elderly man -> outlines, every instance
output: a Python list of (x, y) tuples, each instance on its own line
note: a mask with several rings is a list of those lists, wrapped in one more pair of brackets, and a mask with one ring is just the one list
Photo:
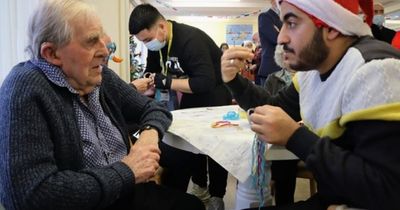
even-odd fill
[[(283, 145), (299, 157), (314, 174), (318, 184), (318, 193), (308, 200), (285, 207), (271, 207), (265, 209), (336, 209), (338, 204), (342, 208), (359, 208), (372, 210), (385, 209), (399, 209), (400, 187), (400, 132), (400, 102), (400, 53), (389, 46), (372, 38), (369, 26), (356, 15), (360, 6), (367, 15), (367, 22), (372, 22), (372, 1), (324, 0), (313, 1), (309, 0), (283, 0), (280, 5), (283, 24), (277, 41), (284, 47), (285, 64), (298, 71), (289, 87), (280, 92), (278, 96), (268, 95), (267, 91), (253, 85), (236, 74), (244, 60), (252, 57), (252, 53), (245, 49), (231, 49), (225, 52), (221, 60), (223, 80), (231, 90), (235, 98), (243, 109), (256, 107), (250, 118), (252, 123), (251, 128), (258, 136), (260, 140), (279, 145)], [(302, 119), (306, 125), (302, 128), (295, 122)]]
[[(159, 166), (160, 151), (157, 143), (171, 122), (171, 114), (157, 103), (138, 93), (114, 73), (101, 64), (108, 54), (103, 37), (104, 32), (99, 18), (93, 8), (78, 0), (53, 0), (43, 1), (32, 17), (29, 28), (29, 44), (28, 49), (31, 54), (31, 60), (16, 65), (0, 89), (0, 202), (9, 210), (18, 209), (204, 209), (202, 203), (193, 196), (167, 189), (147, 181), (153, 177)], [(126, 122), (138, 123), (142, 127), (140, 137), (133, 146), (126, 131)]]

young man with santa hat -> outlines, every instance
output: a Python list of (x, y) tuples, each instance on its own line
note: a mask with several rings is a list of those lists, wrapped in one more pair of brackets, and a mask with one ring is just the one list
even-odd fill
[[(245, 109), (255, 108), (255, 112), (249, 117), (252, 123), (251, 128), (258, 136), (261, 141), (284, 146), (299, 157), (313, 173), (318, 183), (318, 193), (307, 200), (285, 207), (269, 207), (264, 209), (334, 209), (353, 208), (375, 210), (380, 209), (399, 209), (400, 187), (400, 82), (400, 53), (389, 46), (372, 38), (371, 30), (367, 23), (372, 22), (372, 0), (284, 0), (280, 3), (283, 25), (278, 38), (278, 44), (283, 45), (285, 58), (284, 62), (297, 72), (291, 85), (276, 96), (268, 95), (267, 91), (250, 83), (237, 74), (244, 61), (254, 56), (249, 50), (242, 48), (232, 48), (225, 52), (221, 60), (222, 77), (240, 106)], [(360, 6), (367, 16), (365, 24), (357, 15)], [(305, 126), (300, 126), (297, 121), (304, 121)]]

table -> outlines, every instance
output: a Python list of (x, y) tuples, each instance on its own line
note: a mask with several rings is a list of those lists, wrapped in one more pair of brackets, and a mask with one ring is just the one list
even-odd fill
[[(172, 111), (173, 117), (173, 122), (165, 136), (163, 141), (171, 146), (195, 153), (200, 153), (205, 154), (211, 157), (241, 182), (245, 182), (250, 175), (252, 154), (251, 150), (254, 136), (254, 132), (250, 128), (245, 112), (236, 105), (228, 105), (230, 106), (207, 107), (184, 109)], [(268, 145), (267, 160), (283, 160), (298, 159), (295, 155), (282, 146), (272, 145)], [(230, 111), (237, 111), (242, 117), (238, 120), (231, 120), (232, 123), (238, 124), (238, 126), (215, 128), (211, 127), (212, 123), (218, 121), (222, 120), (224, 115)]]

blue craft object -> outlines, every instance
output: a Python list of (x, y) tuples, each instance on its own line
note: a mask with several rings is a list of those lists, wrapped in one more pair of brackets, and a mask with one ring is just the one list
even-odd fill
[(223, 116), (223, 120), (239, 120), (240, 118), (239, 113), (238, 113), (234, 111), (229, 111), (224, 115)]

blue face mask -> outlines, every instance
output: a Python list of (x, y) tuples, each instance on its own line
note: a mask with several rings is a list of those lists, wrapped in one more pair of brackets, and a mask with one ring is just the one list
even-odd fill
[(381, 25), (382, 27), (385, 21), (385, 17), (382, 15), (375, 15), (373, 18), (373, 23), (376, 25), (381, 27)]
[[(154, 39), (146, 43), (145, 44), (146, 47), (151, 51), (158, 51), (163, 48), (166, 44), (166, 41), (160, 42), (162, 41), (160, 41), (156, 38), (154, 38)], [(157, 28), (157, 35), (159, 32), (159, 28)]]
[(163, 48), (166, 44), (166, 41), (161, 42), (156, 38), (151, 41), (146, 43), (145, 42), (145, 46), (151, 51), (158, 51)]

